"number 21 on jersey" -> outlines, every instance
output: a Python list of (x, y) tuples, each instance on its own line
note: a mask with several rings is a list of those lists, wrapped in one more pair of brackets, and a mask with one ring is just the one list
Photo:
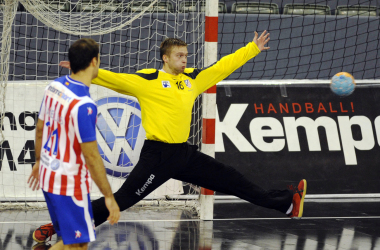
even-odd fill
[[(59, 138), (58, 133), (58, 129), (53, 130), (55, 131), (50, 131), (50, 129), (49, 127), (50, 134), (49, 132), (48, 138), (43, 148), (48, 151), (50, 152), (51, 148), (48, 146), (51, 139), (52, 141), (54, 137), (55, 144), (54, 147), (53, 155), (57, 155), (58, 145)], [(49, 120), (46, 124), (46, 126), (50, 126), (50, 122)]]

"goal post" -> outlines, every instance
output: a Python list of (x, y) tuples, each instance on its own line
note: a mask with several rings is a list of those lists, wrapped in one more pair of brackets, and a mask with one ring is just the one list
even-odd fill
[[(215, 129), (216, 121), (215, 123), (216, 113), (216, 85), (203, 92), (203, 105), (202, 116), (203, 120), (202, 141), (202, 152), (214, 158), (215, 158)], [(205, 7), (205, 47), (204, 66), (206, 67), (211, 65), (217, 61), (218, 57), (217, 49), (218, 41), (218, 0), (207, 0)], [(202, 187), (200, 197), (200, 218), (203, 220), (213, 220), (214, 191)]]

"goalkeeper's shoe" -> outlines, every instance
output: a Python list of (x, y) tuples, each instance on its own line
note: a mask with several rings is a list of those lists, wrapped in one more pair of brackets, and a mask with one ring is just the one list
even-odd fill
[(288, 216), (295, 219), (299, 219), (301, 218), (303, 214), (304, 200), (306, 194), (307, 184), (306, 180), (304, 179), (299, 182), (298, 186), (294, 187), (293, 185), (289, 186), (289, 189), (293, 191), (293, 201), (292, 199), (293, 208), (291, 212), (291, 213), (288, 214)]
[(52, 235), (53, 235), (56, 233), (52, 223), (48, 223), (50, 224), (43, 225), (36, 229), (33, 233), (33, 238), (35, 241), (40, 243), (44, 242), (50, 237), (49, 241), (50, 240), (51, 240)]

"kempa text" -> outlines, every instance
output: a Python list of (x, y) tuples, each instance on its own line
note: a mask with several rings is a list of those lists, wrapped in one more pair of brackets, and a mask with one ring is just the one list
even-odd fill
[[(250, 137), (251, 142), (245, 137), (241, 133), (237, 128), (237, 126), (249, 104), (231, 104), (223, 120), (219, 120), (218, 112), (216, 112), (216, 136), (215, 140), (216, 152), (225, 152), (223, 138), (222, 134), (225, 134), (237, 148), (241, 152), (257, 152), (257, 150), (265, 152), (278, 152), (283, 150), (287, 146), (289, 152), (297, 152), (301, 151), (299, 137), (297, 127), (304, 127), (309, 151), (321, 151), (321, 145), (318, 131), (318, 127), (323, 127), (325, 131), (329, 151), (342, 151), (346, 165), (357, 165), (357, 161), (356, 150), (370, 150), (374, 148), (375, 144), (375, 135), (380, 146), (380, 116), (376, 117), (373, 122), (367, 117), (362, 115), (350, 116), (341, 115), (336, 117), (336, 120), (330, 117), (324, 116), (320, 116), (314, 120), (309, 117), (303, 116), (297, 118), (293, 116), (282, 117), (282, 121), (273, 117), (257, 117), (252, 119), (249, 124)], [(361, 136), (361, 140), (355, 140), (352, 130), (352, 126), (360, 127)], [(375, 128), (376, 134), (374, 133)]]
[(134, 192), (139, 196), (140, 196), (152, 182), (155, 176), (156, 175), (151, 174), (147, 181), (146, 182), (141, 189), (138, 189), (137, 192)]

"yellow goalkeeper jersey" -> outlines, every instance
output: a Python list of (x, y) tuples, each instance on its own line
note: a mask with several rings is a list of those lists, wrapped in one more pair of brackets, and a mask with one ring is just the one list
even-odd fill
[(234, 53), (226, 56), (214, 64), (206, 68), (202, 69), (186, 68), (182, 74), (175, 76), (156, 69), (145, 69), (138, 71), (134, 74), (116, 73), (109, 71), (100, 69), (97, 77), (92, 82), (92, 83), (109, 88), (119, 93), (136, 97), (140, 103), (142, 115), (142, 124), (146, 132), (147, 139), (159, 141), (167, 143), (181, 143), (186, 142), (189, 136), (191, 121), (192, 109), (194, 102), (198, 95), (225, 78), (252, 58), (259, 54), (260, 50), (254, 42), (251, 42)]

